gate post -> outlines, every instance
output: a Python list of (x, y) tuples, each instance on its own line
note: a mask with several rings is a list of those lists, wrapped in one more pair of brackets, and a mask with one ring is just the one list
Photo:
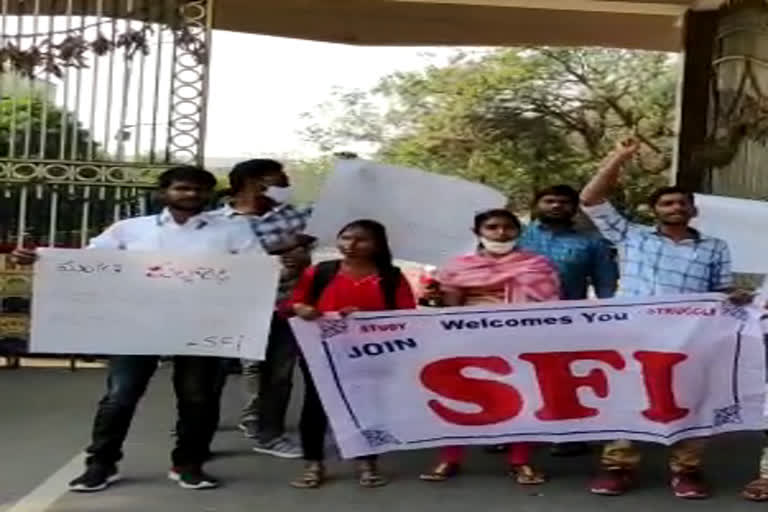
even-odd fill
[[(171, 102), (169, 112), (167, 162), (192, 163), (202, 166), (204, 161), (204, 147), (206, 130), (210, 51), (214, 0), (194, 0), (182, 3), (178, 6), (181, 29), (174, 32), (175, 37), (171, 91)], [(180, 44), (183, 37), (185, 44)]]
[[(126, 0), (59, 3), (57, 8), (40, 1), (2, 0), (0, 4), (0, 47), (11, 41), (15, 48), (30, 55), (50, 55), (47, 67), (38, 61), (27, 74), (0, 73), (0, 112), (10, 120), (10, 128), (0, 134), (0, 273), (0, 356), (14, 364), (26, 350), (32, 277), (30, 270), (12, 265), (4, 254), (23, 243), (52, 247), (82, 247), (91, 237), (116, 220), (151, 212), (155, 177), (172, 164), (203, 164), (211, 39), (214, 0)], [(86, 67), (55, 61), (48, 50), (73, 40), (83, 42), (88, 53)]]

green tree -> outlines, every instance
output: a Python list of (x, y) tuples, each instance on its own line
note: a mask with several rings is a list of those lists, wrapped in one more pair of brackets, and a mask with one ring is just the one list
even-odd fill
[(669, 54), (618, 50), (537, 48), (533, 49), (510, 49), (458, 55), (446, 65), (426, 67), (423, 71), (395, 73), (385, 78), (371, 91), (336, 91), (333, 99), (306, 116), (311, 122), (303, 135), (325, 151), (340, 150), (351, 144), (367, 144), (374, 149), (374, 157), (393, 163), (414, 166), (489, 184), (505, 192), (520, 210), (526, 208), (533, 190), (559, 181), (581, 186), (619, 137), (635, 135), (645, 143), (642, 153), (628, 172), (621, 199), (636, 210), (650, 189), (665, 181), (671, 160), (676, 73)]
[[(89, 132), (83, 128), (72, 114), (61, 109), (43, 95), (32, 90), (0, 97), (0, 159), (10, 158), (15, 162), (22, 163), (24, 159), (69, 160), (88, 160), (89, 153), (98, 159), (98, 146), (92, 139)], [(5, 220), (0, 231), (0, 243), (15, 243), (19, 212), (18, 201), (25, 184), (21, 182), (7, 182), (2, 185), (2, 192), (8, 200), (0, 201), (0, 218)], [(59, 200), (58, 225), (60, 229), (60, 240), (75, 238), (75, 230), (79, 227), (82, 215), (80, 205), (84, 199), (62, 188)], [(27, 197), (27, 210), (26, 225), (29, 241), (38, 240), (47, 235), (50, 212), (49, 198), (30, 193)], [(93, 207), (92, 217), (98, 213)]]
[[(38, 95), (30, 95), (21, 97), (0, 97), (0, 159), (9, 156), (12, 142), (14, 147), (13, 157), (20, 157), (26, 154), (31, 158), (37, 158), (42, 154), (42, 159), (62, 159), (88, 160), (98, 157), (98, 146), (92, 139), (90, 134), (71, 113), (61, 109), (50, 101)], [(93, 154), (89, 156), (89, 146)]]
[(325, 180), (333, 166), (333, 157), (322, 156), (315, 158), (311, 158), (289, 162), (287, 163), (286, 170), (291, 180), (292, 187), (295, 192), (295, 199), (297, 203), (304, 204), (310, 203), (314, 201), (320, 191)]

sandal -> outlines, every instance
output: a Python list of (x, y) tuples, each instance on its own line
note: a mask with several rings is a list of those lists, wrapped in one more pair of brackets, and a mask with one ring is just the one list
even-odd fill
[(746, 485), (742, 492), (742, 496), (746, 499), (759, 502), (768, 501), (768, 477), (761, 477)]
[(509, 476), (515, 479), (518, 484), (523, 485), (540, 485), (546, 482), (546, 478), (544, 474), (535, 470), (532, 466), (526, 464), (524, 465), (515, 465), (510, 467)]
[(322, 463), (318, 462), (308, 462), (305, 466), (303, 474), (297, 479), (291, 482), (291, 487), (303, 489), (315, 489), (321, 486), (325, 480), (325, 469)]
[(379, 473), (376, 462), (372, 461), (361, 461), (358, 466), (359, 476), (359, 486), (366, 488), (372, 488), (381, 487), (386, 485), (390, 482)]
[(443, 482), (459, 474), (460, 466), (454, 463), (441, 462), (430, 472), (421, 474), (419, 478), (423, 481), (434, 482)]

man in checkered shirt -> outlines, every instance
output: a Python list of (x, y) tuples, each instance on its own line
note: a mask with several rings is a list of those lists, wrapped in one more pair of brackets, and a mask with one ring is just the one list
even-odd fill
[(289, 298), (303, 271), (311, 262), (310, 249), (312, 238), (303, 234), (312, 209), (298, 208), (290, 204), (290, 183), (281, 163), (268, 159), (253, 159), (236, 164), (229, 175), (232, 202), (217, 210), (216, 214), (240, 222), (247, 221), (266, 252), (280, 256), (282, 266), (278, 288), (276, 312), (273, 318), (264, 362), (243, 361), (243, 376), (248, 397), (239, 426), (246, 436), (257, 441), (254, 451), (284, 458), (298, 458), (302, 455), (299, 446), (290, 438), (285, 436), (285, 417), (292, 390), (293, 376), (298, 351), (296, 342), (287, 319), (278, 312), (280, 304)]
[[(617, 184), (621, 167), (637, 153), (640, 145), (631, 139), (621, 143), (581, 193), (582, 208), (590, 217), (604, 236), (619, 248), (622, 274), (620, 282), (619, 296), (652, 296), (656, 295), (729, 291), (732, 286), (731, 261), (727, 244), (722, 240), (707, 236), (691, 228), (688, 224), (696, 214), (693, 194), (676, 187), (663, 187), (650, 196), (649, 203), (656, 218), (656, 225), (651, 227), (631, 223), (614, 209), (605, 199)], [(674, 494), (682, 498), (704, 498), (709, 496), (709, 489), (701, 474), (702, 453), (706, 442), (705, 438), (683, 440), (672, 446), (669, 464), (672, 473), (671, 484)], [(601, 462), (601, 472), (591, 484), (591, 492), (604, 495), (619, 495), (630, 489), (635, 468), (640, 460), (640, 454), (629, 441), (621, 440), (605, 444)]]

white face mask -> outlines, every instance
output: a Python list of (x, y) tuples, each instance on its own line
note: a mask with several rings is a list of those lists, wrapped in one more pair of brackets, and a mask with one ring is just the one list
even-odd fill
[(480, 243), (485, 250), (492, 254), (501, 255), (507, 254), (513, 251), (516, 246), (517, 240), (513, 240), (506, 242), (500, 242), (494, 241), (481, 237), (480, 239)]
[(264, 196), (265, 196), (271, 199), (277, 203), (282, 204), (290, 202), (293, 196), (293, 191), (290, 186), (284, 187), (271, 186), (264, 192)]

